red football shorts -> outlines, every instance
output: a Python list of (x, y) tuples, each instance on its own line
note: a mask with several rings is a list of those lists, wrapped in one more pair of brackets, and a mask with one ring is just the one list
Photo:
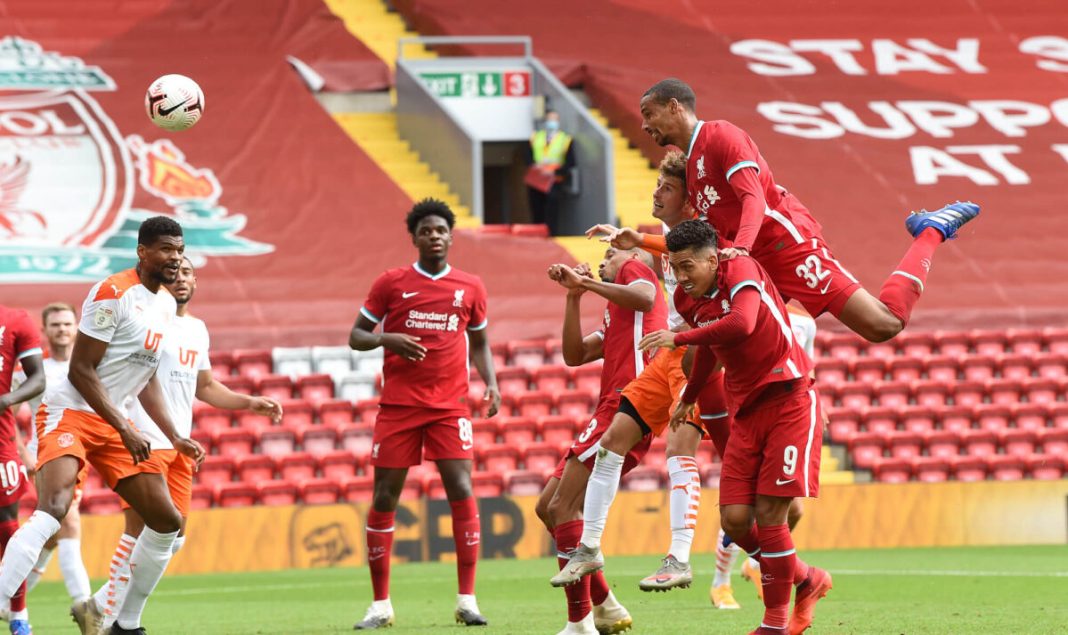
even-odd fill
[(815, 389), (802, 383), (785, 382), (793, 385), (792, 390), (774, 383), (767, 388), (759, 401), (736, 414), (723, 460), (720, 484), (720, 505), (753, 505), (757, 494), (780, 497), (817, 497), (823, 428), (819, 397)]
[(777, 245), (784, 245), (779, 249), (753, 255), (766, 270), (785, 301), (796, 299), (814, 318), (828, 311), (836, 316), (840, 313), (846, 302), (861, 286), (857, 279), (839, 263), (822, 237), (803, 238), (798, 234), (792, 237), (788, 233)]
[(721, 460), (724, 455), (730, 434), (732, 419), (730, 415), (724, 383), (725, 374), (722, 370), (710, 376), (708, 381), (699, 394), (697, 402), (697, 413), (702, 427), (713, 443)]
[(388, 405), (381, 405), (374, 428), (371, 460), (374, 466), (388, 468), (404, 468), (420, 464), (424, 456), (427, 460), (458, 459), (473, 460), (473, 426), (466, 411), (437, 410), (421, 407)]
[(124, 445), (118, 432), (96, 414), (77, 410), (42, 406), (38, 411), (36, 421), (39, 441), (38, 465), (42, 465), (62, 456), (72, 456), (78, 459), (83, 471), (87, 461), (93, 466), (112, 490), (121, 479), (140, 473), (130, 453)]
[(18, 503), (29, 490), (29, 485), (25, 468), (19, 456), (14, 442), (5, 441), (0, 446), (0, 507), (7, 507)]
[[(561, 459), (551, 477), (561, 478), (566, 463), (571, 457), (575, 457), (589, 469), (593, 469), (600, 440), (611, 424), (618, 409), (620, 398), (618, 394), (599, 403), (592, 420)], [(647, 434), (633, 447), (628, 452), (624, 458), (623, 474), (627, 473), (639, 464), (649, 449), (653, 435)]]
[[(149, 459), (138, 464), (138, 468), (141, 473), (161, 474), (165, 478), (171, 498), (175, 506), (183, 517), (187, 517), (190, 511), (194, 461), (172, 449), (151, 450)], [(124, 510), (131, 507), (124, 499), (120, 499), (120, 507)]]

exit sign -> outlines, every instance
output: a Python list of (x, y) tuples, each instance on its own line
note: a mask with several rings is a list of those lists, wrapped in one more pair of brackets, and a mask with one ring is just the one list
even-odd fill
[(507, 97), (529, 97), (531, 93), (530, 73), (526, 71), (516, 71), (512, 72), (453, 72), (421, 73), (420, 78), (430, 91), (441, 98), (484, 98)]

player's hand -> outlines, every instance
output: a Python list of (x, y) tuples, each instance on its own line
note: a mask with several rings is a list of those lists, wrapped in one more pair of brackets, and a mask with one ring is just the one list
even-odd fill
[(499, 411), (502, 399), (499, 389), (495, 386), (488, 386), (485, 391), (483, 399), (483, 403), (485, 407), (486, 417), (490, 418), (496, 415)]
[(129, 425), (125, 425), (119, 432), (121, 438), (124, 445), (130, 453), (135, 464), (137, 464), (149, 458), (151, 449), (150, 444), (144, 436), (137, 430)]
[(253, 412), (260, 415), (269, 416), (274, 423), (278, 423), (281, 419), (283, 415), (283, 409), (281, 405), (277, 400), (267, 397), (255, 396), (251, 398), (250, 404), (248, 409)]
[(550, 265), (548, 272), (549, 277), (566, 289), (570, 291), (579, 292), (584, 291), (583, 282), (584, 277), (571, 267), (561, 264)]
[(196, 468), (199, 468), (206, 458), (206, 453), (202, 446), (196, 441), (192, 439), (179, 437), (173, 441), (174, 448), (180, 453), (194, 460)]
[(636, 248), (641, 246), (642, 240), (642, 234), (634, 229), (628, 227), (618, 228), (608, 224), (601, 224), (593, 227), (586, 231), (587, 238), (592, 238), (601, 233), (600, 241), (610, 244), (612, 248), (626, 250)]
[(645, 336), (639, 343), (639, 348), (644, 352), (648, 352), (655, 349), (664, 348), (673, 351), (676, 347), (674, 339), (677, 334), (672, 331), (664, 329), (656, 331)]
[(418, 343), (422, 338), (399, 333), (383, 334), (381, 343), (383, 347), (393, 352), (410, 361), (421, 361), (425, 358), (427, 351), (425, 347)]
[(692, 419), (695, 408), (695, 404), (687, 404), (680, 401), (672, 415), (669, 424), (673, 432), (675, 430), (681, 425)]
[(729, 247), (718, 250), (718, 256), (720, 260), (730, 260), (738, 256), (748, 256), (749, 254), (748, 250), (741, 248)]
[(583, 277), (590, 279), (594, 278), (591, 266), (587, 263), (581, 263), (572, 269), (578, 274)]

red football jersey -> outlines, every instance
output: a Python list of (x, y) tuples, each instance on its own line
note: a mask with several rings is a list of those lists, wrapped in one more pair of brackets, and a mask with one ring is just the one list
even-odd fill
[[(12, 376), (20, 359), (33, 355), (42, 355), (42, 350), (38, 330), (25, 311), (11, 308), (0, 305), (0, 396), (12, 391)], [(14, 436), (15, 419), (12, 408), (8, 408), (0, 417), (0, 442)]]
[(821, 227), (804, 206), (775, 183), (771, 170), (751, 138), (741, 129), (724, 120), (699, 122), (690, 143), (688, 154), (686, 178), (689, 202), (701, 217), (715, 227), (724, 244), (733, 242), (738, 231), (742, 212), (742, 204), (729, 182), (734, 173), (746, 168), (756, 169), (767, 205), (762, 225), (750, 252), (755, 255), (774, 249), (778, 243), (785, 240), (790, 245), (821, 234)]
[(654, 305), (651, 311), (643, 312), (630, 310), (608, 302), (600, 334), (603, 338), (603, 360), (600, 398), (602, 402), (610, 398), (618, 398), (620, 391), (643, 371), (651, 356), (642, 352), (638, 347), (640, 340), (649, 333), (667, 328), (667, 304), (658, 286), (658, 280), (653, 270), (638, 260), (632, 259), (625, 262), (617, 273), (614, 283), (622, 285), (650, 284), (655, 289)]
[(765, 270), (751, 257), (740, 256), (720, 263), (716, 285), (708, 295), (696, 300), (687, 295), (680, 286), (675, 292), (675, 303), (680, 313), (693, 328), (708, 326), (730, 313), (733, 296), (746, 287), (753, 287), (759, 291), (761, 298), (755, 329), (749, 336), (732, 345), (718, 344), (709, 346), (725, 368), (725, 387), (732, 410), (736, 411), (767, 384), (809, 376), (811, 368), (809, 358), (795, 339), (784, 304)]
[(467, 410), (469, 382), (469, 348), (467, 332), (485, 329), (488, 325), (486, 291), (479, 277), (448, 266), (440, 273), (432, 276), (415, 264), (409, 267), (390, 269), (376, 279), (360, 312), (363, 316), (382, 327), (383, 333), (401, 333), (421, 338), (419, 343), (428, 350), (423, 361), (412, 362), (386, 349), (384, 357), (384, 381), (380, 403), (387, 404), (453, 410)]

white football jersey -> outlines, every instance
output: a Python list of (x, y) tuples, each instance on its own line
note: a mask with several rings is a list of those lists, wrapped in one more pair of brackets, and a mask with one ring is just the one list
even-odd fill
[[(211, 369), (209, 358), (209, 335), (203, 320), (190, 316), (177, 316), (174, 321), (163, 344), (157, 374), (172, 421), (179, 436), (188, 438), (191, 434), (194, 402), (199, 371)], [(128, 416), (149, 442), (153, 450), (174, 448), (145, 410), (136, 395), (128, 403)]]
[[(161, 288), (158, 293), (152, 293), (141, 283), (135, 270), (129, 269), (94, 285), (84, 302), (79, 327), (79, 333), (109, 343), (106, 351), (96, 369), (99, 378), (112, 403), (121, 409), (132, 396), (138, 395), (157, 369), (168, 331), (175, 319), (176, 302), (166, 289)], [(54, 428), (65, 409), (94, 412), (67, 377), (58, 380), (55, 389), (47, 389), (44, 402), (47, 411), (45, 434)]]
[[(678, 284), (677, 279), (670, 265), (668, 254), (660, 254), (664, 287), (667, 294), (668, 316), (667, 321), (669, 329), (674, 330), (686, 323), (684, 318), (680, 315), (675, 306), (674, 295)], [(665, 235), (669, 232), (668, 226), (662, 223), (663, 231)]]
[[(49, 390), (54, 390), (59, 383), (66, 379), (69, 368), (69, 360), (62, 361), (46, 356), (41, 360), (46, 379), (46, 388), (43, 393), (26, 402), (34, 419), (41, 404)], [(26, 448), (31, 457), (36, 458), (38, 445), (36, 425), (30, 425), (31, 437), (26, 443)], [(12, 388), (16, 388), (24, 382), (26, 378), (25, 372), (20, 367), (15, 374)]]
[(810, 316), (792, 311), (788, 308), (788, 315), (793, 333), (796, 340), (806, 353), (811, 360), (815, 361), (815, 343), (817, 328), (815, 319)]

